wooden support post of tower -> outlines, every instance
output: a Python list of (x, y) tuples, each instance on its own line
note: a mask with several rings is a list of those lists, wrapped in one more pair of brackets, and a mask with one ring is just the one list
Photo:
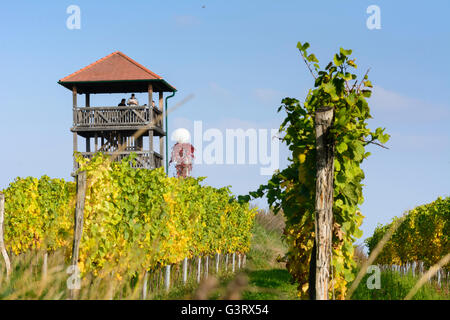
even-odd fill
[[(154, 168), (154, 155), (153, 150), (154, 152), (153, 143), (153, 128), (150, 128), (148, 132), (149, 138), (149, 165), (151, 169)], [(153, 117), (152, 103), (153, 99), (153, 88), (152, 84), (148, 84), (148, 103), (150, 115), (150, 122), (152, 126), (156, 125), (152, 122), (155, 120)]]
[[(91, 94), (87, 93), (85, 95), (85, 106), (86, 108), (90, 107), (90, 95)], [(87, 136), (86, 139), (86, 152), (91, 152), (90, 140), (90, 136)]]
[[(77, 89), (74, 85), (72, 88), (73, 104), (73, 120), (74, 124), (76, 123), (76, 119), (77, 99)], [(78, 151), (78, 147), (77, 132), (73, 132), (73, 153), (77, 152)], [(73, 171), (74, 175), (77, 169), (77, 164), (75, 156), (73, 158)]]
[(316, 253), (316, 267), (315, 284), (316, 300), (328, 300), (329, 281), (331, 273), (332, 245), (333, 209), (333, 187), (334, 165), (334, 142), (330, 132), (334, 117), (334, 109), (331, 107), (321, 107), (316, 110), (315, 121), (315, 125), (317, 161), (315, 209), (315, 231)]
[[(161, 90), (159, 93), (159, 109), (161, 112), (160, 118), (159, 122), (161, 123), (161, 126), (165, 132), (166, 128), (164, 128), (164, 123), (163, 119), (164, 119), (163, 99), (163, 93)], [(164, 167), (164, 151), (165, 153), (164, 145), (164, 141), (165, 137), (162, 135), (161, 137), (160, 135), (159, 144), (160, 148), (159, 152), (162, 158), (162, 159), (161, 163), (163, 164)]]

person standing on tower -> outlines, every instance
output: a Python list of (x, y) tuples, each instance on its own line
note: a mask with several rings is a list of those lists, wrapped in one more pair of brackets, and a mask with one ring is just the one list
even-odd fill
[(126, 106), (126, 99), (122, 99), (120, 103), (119, 102), (118, 106)]
[(136, 98), (134, 93), (133, 93), (130, 98), (129, 98), (127, 103), (128, 105), (129, 106), (134, 105), (138, 106), (139, 104), (137, 99)]

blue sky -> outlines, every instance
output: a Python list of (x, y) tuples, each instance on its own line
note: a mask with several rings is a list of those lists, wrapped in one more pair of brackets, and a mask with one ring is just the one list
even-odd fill
[[(2, 137), (2, 155), (0, 159), (0, 188), (5, 188), (15, 177), (48, 175), (70, 179), (72, 144), (70, 129), (72, 117), (70, 92), (56, 83), (59, 79), (117, 50), (121, 51), (163, 77), (179, 90), (169, 102), (173, 105), (193, 93), (193, 98), (169, 116), (169, 132), (178, 127), (192, 129), (193, 121), (202, 121), (204, 129), (249, 128), (278, 128), (284, 116), (276, 112), (282, 98), (289, 96), (303, 100), (313, 82), (296, 48), (297, 41), (310, 42), (311, 48), (324, 66), (340, 46), (353, 49), (361, 74), (370, 66), (370, 78), (375, 86), (373, 96), (369, 101), (374, 119), (369, 122), (371, 127), (385, 127), (392, 137), (388, 144), (389, 150), (371, 147), (372, 155), (363, 165), (366, 175), (362, 211), (366, 218), (363, 226), (364, 238), (370, 235), (377, 223), (386, 223), (394, 216), (414, 207), (450, 193), (450, 32), (448, 21), (450, 3), (446, 0), (429, 2), (358, 0), (333, 1), (216, 1), (26, 1), (2, 3), (0, 13), (0, 71), (0, 133)], [(207, 183), (216, 186), (231, 185), (234, 192), (240, 194), (253, 190), (269, 178), (259, 174), (260, 165), (199, 165), (194, 168), (194, 176), (207, 176)], [(381, 30), (370, 30), (366, 27), (367, 7), (374, 4), (381, 8)], [(67, 7), (73, 4), (81, 8), (81, 30), (70, 30), (66, 27)], [(92, 98), (91, 105), (117, 105), (118, 95), (100, 95)], [(287, 149), (280, 147), (280, 167), (286, 166)]]

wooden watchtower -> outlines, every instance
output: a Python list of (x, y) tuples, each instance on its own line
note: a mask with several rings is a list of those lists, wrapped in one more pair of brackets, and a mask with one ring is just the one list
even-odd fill
[[(133, 152), (137, 155), (137, 167), (151, 169), (163, 166), (164, 161), (164, 138), (166, 134), (163, 124), (163, 100), (164, 92), (177, 92), (174, 88), (161, 77), (138, 63), (121, 52), (117, 51), (105, 57), (60, 80), (59, 84), (72, 91), (73, 101), (73, 125), (70, 130), (73, 134), (73, 152), (79, 151), (85, 157), (90, 158), (97, 152), (112, 154), (121, 149), (116, 159), (119, 161)], [(139, 101), (139, 105), (125, 106), (90, 106), (90, 94), (122, 93), (128, 94), (127, 98), (133, 93), (148, 93), (148, 102)], [(78, 136), (85, 138), (86, 146), (84, 151), (78, 149)], [(85, 106), (78, 107), (77, 96), (85, 94)], [(144, 135), (136, 139), (132, 137), (137, 131), (146, 127)], [(159, 137), (159, 151), (154, 150), (154, 136)], [(153, 96), (155, 92), (159, 93), (159, 101), (152, 106)], [(148, 145), (144, 146), (144, 137), (148, 137)], [(74, 172), (76, 169), (76, 163), (74, 159)], [(150, 126), (153, 121), (154, 125)]]

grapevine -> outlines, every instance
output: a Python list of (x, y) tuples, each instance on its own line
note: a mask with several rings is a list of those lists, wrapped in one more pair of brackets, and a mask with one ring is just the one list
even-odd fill
[[(419, 206), (407, 212), (404, 219), (393, 234), (391, 238), (384, 246), (376, 260), (377, 263), (391, 265), (391, 264), (400, 265), (419, 261), (423, 262), (425, 267), (428, 268), (435, 264), (450, 251), (450, 197), (440, 198), (431, 203)], [(384, 225), (378, 225), (372, 236), (364, 241), (369, 249), (369, 253), (373, 251), (375, 247), (387, 231), (399, 218), (395, 217), (391, 223)]]
[(284, 98), (278, 111), (285, 110), (287, 115), (280, 127), (280, 133), (284, 133), (282, 140), (286, 143), (291, 153), (288, 167), (280, 172), (276, 172), (268, 182), (257, 190), (239, 198), (242, 203), (253, 198), (266, 196), (269, 204), (277, 214), (281, 209), (288, 221), (284, 232), (290, 247), (287, 257), (287, 268), (298, 284), (300, 298), (307, 298), (310, 288), (310, 266), (314, 243), (314, 226), (316, 162), (316, 152), (314, 122), (316, 109), (323, 106), (330, 106), (334, 108), (334, 119), (331, 133), (335, 142), (334, 179), (334, 198), (333, 211), (334, 221), (332, 259), (333, 276), (329, 289), (330, 299), (334, 291), (338, 299), (344, 299), (347, 288), (347, 283), (353, 280), (356, 265), (353, 259), (353, 242), (363, 234), (359, 228), (363, 218), (358, 206), (363, 203), (362, 186), (364, 175), (360, 165), (371, 154), (364, 149), (369, 143), (380, 144), (386, 143), (390, 137), (381, 127), (373, 131), (367, 128), (367, 119), (371, 118), (369, 105), (365, 99), (370, 97), (372, 85), (366, 72), (362, 80), (358, 82), (357, 77), (351, 70), (356, 69), (355, 59), (350, 58), (352, 51), (341, 48), (324, 70), (320, 68), (318, 60), (315, 55), (306, 53), (309, 45), (298, 43), (297, 47), (315, 80), (314, 89), (310, 90), (303, 104), (293, 98)]
[[(86, 171), (88, 184), (84, 212), (84, 223), (80, 249), (79, 267), (81, 272), (102, 276), (113, 273), (119, 278), (166, 265), (178, 263), (187, 257), (212, 255), (216, 253), (247, 252), (250, 246), (251, 234), (256, 209), (251, 209), (248, 204), (241, 204), (235, 201), (228, 187), (218, 189), (200, 184), (204, 178), (190, 178), (180, 179), (166, 176), (162, 167), (152, 170), (131, 168), (135, 155), (118, 162), (111, 162), (107, 156), (99, 153), (90, 160), (78, 156), (80, 170)], [(61, 248), (69, 249), (73, 238), (73, 217), (76, 191), (74, 183), (43, 176), (40, 180), (33, 178), (17, 179), (5, 191), (6, 202), (5, 219), (5, 240), (7, 247), (17, 254), (46, 247), (49, 251)]]

